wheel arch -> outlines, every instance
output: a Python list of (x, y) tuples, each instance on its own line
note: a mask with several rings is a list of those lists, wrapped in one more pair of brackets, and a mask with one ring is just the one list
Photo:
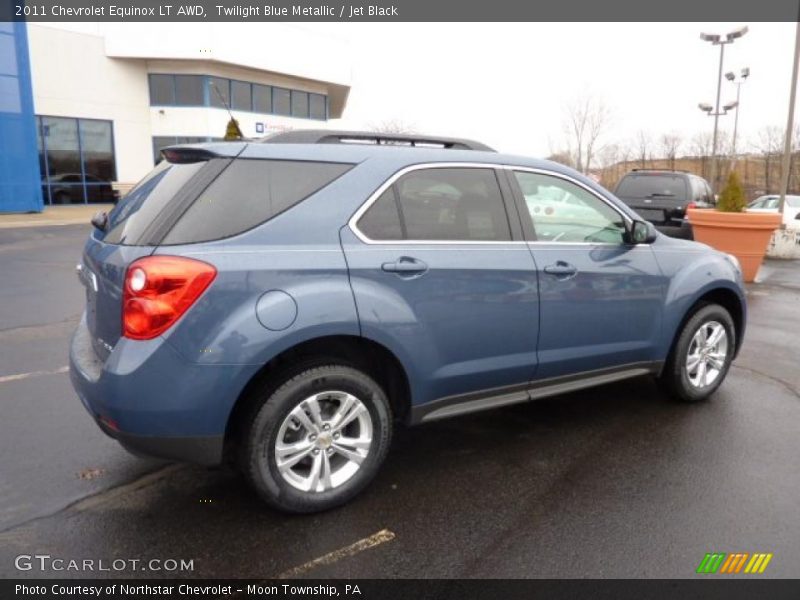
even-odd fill
[(406, 370), (395, 354), (385, 346), (371, 339), (354, 335), (329, 335), (306, 340), (289, 347), (266, 362), (249, 380), (235, 401), (230, 413), (225, 431), (225, 453), (227, 458), (233, 454), (244, 425), (252, 415), (257, 405), (255, 390), (261, 389), (263, 393), (269, 393), (285, 379), (315, 365), (330, 362), (345, 364), (364, 371), (376, 380), (387, 393), (395, 420), (400, 421), (405, 419), (411, 404), (410, 384)]
[(727, 310), (733, 320), (735, 329), (735, 341), (734, 358), (737, 356), (742, 344), (745, 330), (746, 307), (743, 299), (739, 293), (727, 286), (713, 286), (702, 291), (688, 303), (688, 307), (684, 310), (681, 318), (672, 333), (669, 349), (670, 355), (673, 350), (678, 339), (685, 325), (695, 312), (704, 305), (713, 304), (718, 304)]

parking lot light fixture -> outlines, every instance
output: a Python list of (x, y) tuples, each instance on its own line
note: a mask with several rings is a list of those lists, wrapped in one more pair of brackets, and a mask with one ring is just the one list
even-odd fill
[(732, 143), (732, 153), (734, 161), (737, 159), (736, 145), (738, 129), (738, 121), (740, 109), (741, 87), (746, 81), (750, 74), (749, 66), (741, 69), (738, 79), (734, 72), (728, 72), (725, 76), (727, 80), (733, 83), (737, 86), (737, 92), (735, 105), (736, 110)]
[(721, 88), (723, 73), (724, 51), (725, 45), (732, 43), (737, 39), (743, 37), (748, 31), (747, 25), (725, 34), (724, 40), (721, 34), (716, 34), (700, 33), (701, 40), (709, 42), (720, 47), (720, 53), (717, 83), (717, 90), (715, 108), (714, 112), (706, 111), (710, 116), (714, 116), (714, 126), (712, 146), (712, 155), (711, 174), (710, 178), (712, 186), (717, 190), (717, 151), (718, 129), (718, 119), (720, 115), (725, 113), (720, 111), (720, 104)]

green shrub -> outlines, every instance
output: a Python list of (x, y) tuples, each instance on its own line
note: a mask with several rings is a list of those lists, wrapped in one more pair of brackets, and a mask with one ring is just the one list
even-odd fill
[(738, 175), (735, 171), (731, 171), (728, 177), (726, 185), (720, 195), (717, 206), (718, 210), (724, 212), (743, 212), (746, 207), (746, 201), (745, 194)]

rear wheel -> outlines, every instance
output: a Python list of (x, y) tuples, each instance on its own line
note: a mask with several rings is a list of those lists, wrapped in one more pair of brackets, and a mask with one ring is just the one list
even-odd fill
[(730, 367), (735, 349), (736, 337), (735, 327), (732, 318), (726, 309), (716, 304), (707, 304), (698, 309), (685, 324), (666, 363), (660, 381), (671, 395), (677, 399), (688, 402), (694, 402), (706, 399), (721, 385)]
[(348, 366), (331, 364), (307, 369), (288, 379), (272, 393), (256, 399), (254, 415), (245, 434), (242, 456), (243, 470), (251, 484), (263, 499), (273, 506), (289, 512), (305, 513), (325, 510), (344, 503), (360, 492), (374, 477), (384, 459), (390, 444), (392, 422), (389, 402), (383, 389), (368, 374)]

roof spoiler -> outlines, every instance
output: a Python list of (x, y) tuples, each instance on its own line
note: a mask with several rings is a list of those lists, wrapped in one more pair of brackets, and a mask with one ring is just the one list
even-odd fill
[(480, 142), (466, 139), (411, 134), (352, 131), (323, 130), (293, 130), (284, 132), (279, 132), (257, 140), (261, 143), (321, 144), (350, 144), (383, 145), (465, 150), (473, 150), (495, 152), (494, 149)]
[(209, 160), (213, 158), (219, 157), (219, 155), (204, 148), (188, 146), (170, 146), (161, 150), (161, 154), (167, 162), (175, 164), (183, 164), (201, 162)]

